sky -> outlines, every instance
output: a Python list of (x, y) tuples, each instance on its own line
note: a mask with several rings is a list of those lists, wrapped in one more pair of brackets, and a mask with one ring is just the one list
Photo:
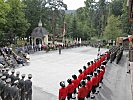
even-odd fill
[(66, 5), (67, 3), (68, 10), (75, 10), (81, 7), (84, 7), (84, 1), (86, 0), (63, 0)]
[[(87, 1), (85, 0), (63, 0), (64, 3), (68, 5), (67, 6), (68, 10), (75, 10), (81, 7), (82, 7), (86, 6), (84, 5), (84, 1)], [(97, 0), (95, 1), (100, 1), (98, 0)], [(107, 1), (112, 1), (110, 0), (109, 0)]]

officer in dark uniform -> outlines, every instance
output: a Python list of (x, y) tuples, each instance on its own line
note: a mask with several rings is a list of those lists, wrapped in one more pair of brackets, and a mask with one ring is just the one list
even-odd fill
[(18, 86), (20, 90), (20, 98), (21, 96), (20, 100), (24, 100), (25, 98), (24, 91), (25, 93), (25, 84), (24, 77), (25, 79), (25, 74), (20, 75), (22, 76), (22, 79), (19, 80)]
[(7, 76), (3, 76), (1, 77), (0, 88), (0, 95), (2, 99), (3, 100), (4, 100), (4, 91), (6, 83), (5, 81), (6, 77)]
[(61, 54), (61, 45), (59, 45), (59, 54)]
[(11, 86), (13, 84), (15, 80), (15, 76), (14, 75), (15, 71), (14, 68), (11, 72), (12, 74), (8, 77), (11, 78)]
[(16, 72), (15, 81), (18, 80), (20, 80), (19, 76), (20, 74), (20, 72), (18, 71)]
[(6, 83), (4, 91), (4, 100), (12, 100), (11, 97), (11, 86), (10, 82), (11, 84), (11, 79), (9, 77), (6, 81)]
[(26, 100), (32, 100), (32, 80), (31, 82), (32, 75), (30, 74), (29, 73), (28, 78), (29, 79), (25, 80), (25, 96)]
[(8, 74), (9, 68), (6, 68), (6, 71), (2, 74), (7, 77), (6, 78), (6, 79), (9, 78), (9, 72)]
[(19, 92), (19, 88), (17, 87), (18, 83), (18, 80), (14, 82), (12, 87), (11, 88), (11, 100), (20, 100)]

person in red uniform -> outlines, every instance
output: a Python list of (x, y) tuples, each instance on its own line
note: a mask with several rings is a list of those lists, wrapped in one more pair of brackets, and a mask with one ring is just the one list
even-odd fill
[(61, 88), (59, 90), (59, 100), (65, 100), (67, 96), (68, 92), (67, 88), (65, 86), (65, 82), (63, 81), (61, 82), (60, 83)]
[(83, 66), (84, 71), (83, 72), (84, 76), (83, 78), (85, 81), (87, 74), (87, 70), (86, 66)]
[(90, 62), (87, 63), (88, 66), (87, 71), (87, 75), (90, 75), (92, 72), (92, 65), (91, 67)]
[(69, 100), (72, 99), (72, 93), (73, 93), (75, 88), (73, 82), (72, 84), (72, 80), (70, 79), (68, 79), (67, 82), (69, 83), (67, 87), (66, 87), (68, 91), (67, 99)]
[(93, 61), (91, 61), (91, 66), (92, 70), (91, 74), (92, 76), (95, 69), (94, 67), (95, 67), (93, 63)]
[(77, 98), (79, 99), (77, 100), (85, 100), (85, 98), (87, 95), (87, 91), (88, 91), (86, 86), (84, 85), (86, 85), (85, 81), (81, 81), (81, 83), (82, 87), (80, 88), (79, 89)]
[(78, 77), (79, 81), (83, 80), (84, 76), (84, 72), (83, 74), (81, 69), (80, 68), (79, 73), (80, 73)]
[(91, 98), (94, 99), (96, 97), (94, 95), (96, 91), (97, 84), (98, 80), (97, 78), (97, 74), (98, 73), (94, 72), (94, 75), (91, 80), (92, 80), (92, 92), (93, 94)]
[(74, 92), (74, 96), (73, 99), (76, 99), (76, 93), (77, 93), (76, 89), (78, 86), (80, 82), (78, 81), (80, 80), (78, 80), (76, 75), (72, 75), (72, 78), (75, 80), (72, 80), (72, 84), (73, 83), (75, 88), (73, 94)]
[(86, 97), (87, 98), (91, 97), (90, 96), (91, 90), (92, 90), (92, 86), (91, 75), (87, 75), (87, 81), (86, 86), (88, 90), (87, 93), (88, 93)]

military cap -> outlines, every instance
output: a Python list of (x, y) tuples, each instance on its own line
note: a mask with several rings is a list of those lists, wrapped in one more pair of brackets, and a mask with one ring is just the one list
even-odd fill
[(11, 69), (11, 73), (15, 73), (15, 72), (14, 68), (12, 71)]
[(0, 75), (1, 78), (3, 76), (1, 72)]
[(20, 75), (23, 77), (25, 77), (25, 74)]
[(16, 84), (20, 81), (17, 80), (13, 83)]
[(17, 70), (16, 75), (19, 75), (21, 73), (18, 71)]
[(6, 68), (6, 71), (9, 71), (9, 68)]
[(32, 74), (28, 74), (28, 77), (31, 78), (32, 78)]
[(80, 74), (82, 71), (80, 68), (79, 70)]
[(84, 66), (83, 67), (86, 71), (86, 66)]
[(2, 76), (1, 79), (6, 79), (6, 76)]
[(6, 83), (10, 83), (11, 81), (11, 79), (9, 77), (6, 81)]

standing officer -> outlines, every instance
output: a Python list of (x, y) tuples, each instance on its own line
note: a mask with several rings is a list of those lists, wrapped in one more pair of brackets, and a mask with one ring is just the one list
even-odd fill
[(3, 76), (6, 76), (6, 79), (9, 78), (9, 72), (8, 74), (9, 68), (6, 68), (6, 70), (3, 74)]
[(68, 95), (67, 96), (68, 100), (72, 99), (72, 93), (73, 93), (75, 88), (73, 82), (72, 84), (72, 80), (70, 79), (68, 79), (67, 82), (69, 83), (67, 87), (66, 87), (68, 91)]
[(20, 74), (20, 72), (18, 71), (16, 72), (15, 81), (18, 80), (20, 80), (19, 76)]
[(59, 54), (61, 54), (61, 45), (59, 45)]
[(12, 100), (11, 97), (11, 86), (10, 82), (11, 84), (11, 79), (9, 77), (6, 81), (6, 83), (4, 91), (4, 100)]
[(68, 92), (67, 88), (65, 86), (65, 82), (63, 81), (61, 82), (60, 83), (61, 88), (59, 90), (59, 100), (65, 100), (67, 96)]
[(11, 100), (20, 100), (19, 92), (19, 88), (17, 87), (18, 83), (18, 80), (14, 82), (12, 87), (11, 88)]
[(14, 68), (11, 72), (12, 74), (8, 77), (11, 78), (11, 86), (13, 84), (15, 80), (15, 76), (14, 75), (15, 71)]
[(82, 87), (80, 88), (79, 89), (78, 94), (77, 98), (78, 96), (78, 100), (85, 100), (85, 98), (87, 95), (87, 87), (84, 85), (86, 85), (85, 81), (82, 81), (81, 83)]
[(22, 79), (19, 80), (18, 86), (20, 90), (20, 95), (21, 99), (19, 100), (24, 100), (25, 98), (24, 91), (25, 93), (25, 84), (24, 77), (25, 79), (25, 74), (20, 75), (22, 76)]
[(4, 90), (6, 83), (5, 82), (6, 76), (2, 76), (1, 78), (0, 87), (0, 95), (2, 99), (3, 100), (4, 100)]
[(31, 82), (32, 75), (30, 74), (29, 73), (28, 78), (29, 79), (25, 80), (25, 96), (26, 100), (32, 100), (32, 80)]

